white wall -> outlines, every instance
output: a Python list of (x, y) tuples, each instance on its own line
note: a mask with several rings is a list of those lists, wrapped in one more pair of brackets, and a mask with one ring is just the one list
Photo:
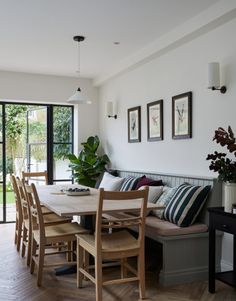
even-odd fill
[[(66, 104), (66, 100), (74, 93), (78, 87), (78, 79), (76, 78), (59, 76), (41, 75), (13, 72), (0, 71), (0, 100), (7, 101), (26, 101), (44, 103), (57, 103)], [(98, 134), (98, 115), (97, 88), (93, 87), (91, 79), (81, 79), (80, 77), (79, 82), (81, 89), (86, 97), (92, 101), (92, 105), (75, 105), (75, 150), (88, 136)]]
[[(236, 39), (234, 38), (236, 29), (236, 19), (227, 23), (151, 61), (112, 79), (101, 86), (99, 91), (100, 109), (100, 134), (105, 150), (110, 157), (114, 167), (122, 169), (174, 173), (205, 176), (218, 176), (208, 171), (209, 162), (205, 160), (208, 153), (218, 148), (212, 141), (214, 130), (220, 126), (225, 127), (231, 125), (236, 135)], [(171, 97), (189, 91), (193, 91), (193, 139), (181, 140), (172, 140), (171, 123)], [(164, 140), (157, 142), (147, 142), (146, 109), (146, 103), (160, 99), (164, 100)], [(128, 143), (127, 130), (127, 109), (141, 104), (142, 138), (142, 143)], [(222, 68), (222, 83), (227, 85), (228, 92), (223, 95), (216, 91), (207, 90), (207, 82), (206, 78), (207, 62), (220, 61)], [(116, 100), (118, 104), (118, 120), (108, 119), (105, 115), (105, 101)], [(223, 259), (227, 262), (232, 262), (232, 252), (227, 250), (231, 249), (231, 239), (224, 240)]]

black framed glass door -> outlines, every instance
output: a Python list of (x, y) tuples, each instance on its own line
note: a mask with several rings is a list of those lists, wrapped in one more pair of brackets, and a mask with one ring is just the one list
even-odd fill
[(48, 170), (49, 184), (66, 182), (71, 184), (71, 171), (68, 170), (68, 162), (65, 155), (73, 151), (73, 106), (47, 105), (40, 104), (10, 103), (0, 102), (0, 223), (15, 221), (15, 206), (14, 195), (11, 188), (9, 177), (12, 173), (20, 177), (22, 171), (41, 171)]

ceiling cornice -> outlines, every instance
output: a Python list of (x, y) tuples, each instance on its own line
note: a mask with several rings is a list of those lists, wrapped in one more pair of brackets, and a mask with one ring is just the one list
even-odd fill
[(94, 79), (94, 85), (99, 86), (103, 84), (112, 78), (135, 68), (157, 57), (161, 56), (174, 49), (216, 28), (219, 26), (224, 24), (235, 18), (236, 18), (236, 0), (221, 0), (211, 7), (195, 17), (179, 26), (167, 34), (163, 36), (154, 42), (148, 45), (133, 55), (122, 61), (113, 66), (108, 72), (101, 75)]

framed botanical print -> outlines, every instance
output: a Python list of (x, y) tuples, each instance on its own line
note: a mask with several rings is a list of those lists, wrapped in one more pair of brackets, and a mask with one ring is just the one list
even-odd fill
[(157, 100), (159, 101), (152, 102), (147, 104), (147, 140), (150, 141), (156, 141), (163, 140), (163, 100)]
[(184, 139), (191, 138), (192, 136), (192, 92), (187, 92), (182, 94), (178, 95), (172, 97), (172, 138), (175, 139)]
[(137, 142), (141, 142), (141, 108), (142, 107), (138, 106), (136, 107), (135, 107), (128, 109), (128, 142), (130, 143)]

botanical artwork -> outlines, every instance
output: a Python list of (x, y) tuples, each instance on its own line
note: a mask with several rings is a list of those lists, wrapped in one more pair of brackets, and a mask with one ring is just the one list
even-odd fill
[(140, 142), (141, 140), (141, 118), (141, 107), (139, 106), (137, 107), (136, 107), (128, 109), (128, 142)]
[(191, 138), (192, 133), (191, 132), (191, 127), (192, 119), (191, 121), (192, 113), (192, 92), (188, 92), (172, 97), (172, 135), (173, 139), (178, 139)]
[(155, 141), (162, 140), (163, 138), (163, 100), (158, 100), (160, 101), (157, 101), (150, 103), (147, 104), (147, 121), (148, 141)]

